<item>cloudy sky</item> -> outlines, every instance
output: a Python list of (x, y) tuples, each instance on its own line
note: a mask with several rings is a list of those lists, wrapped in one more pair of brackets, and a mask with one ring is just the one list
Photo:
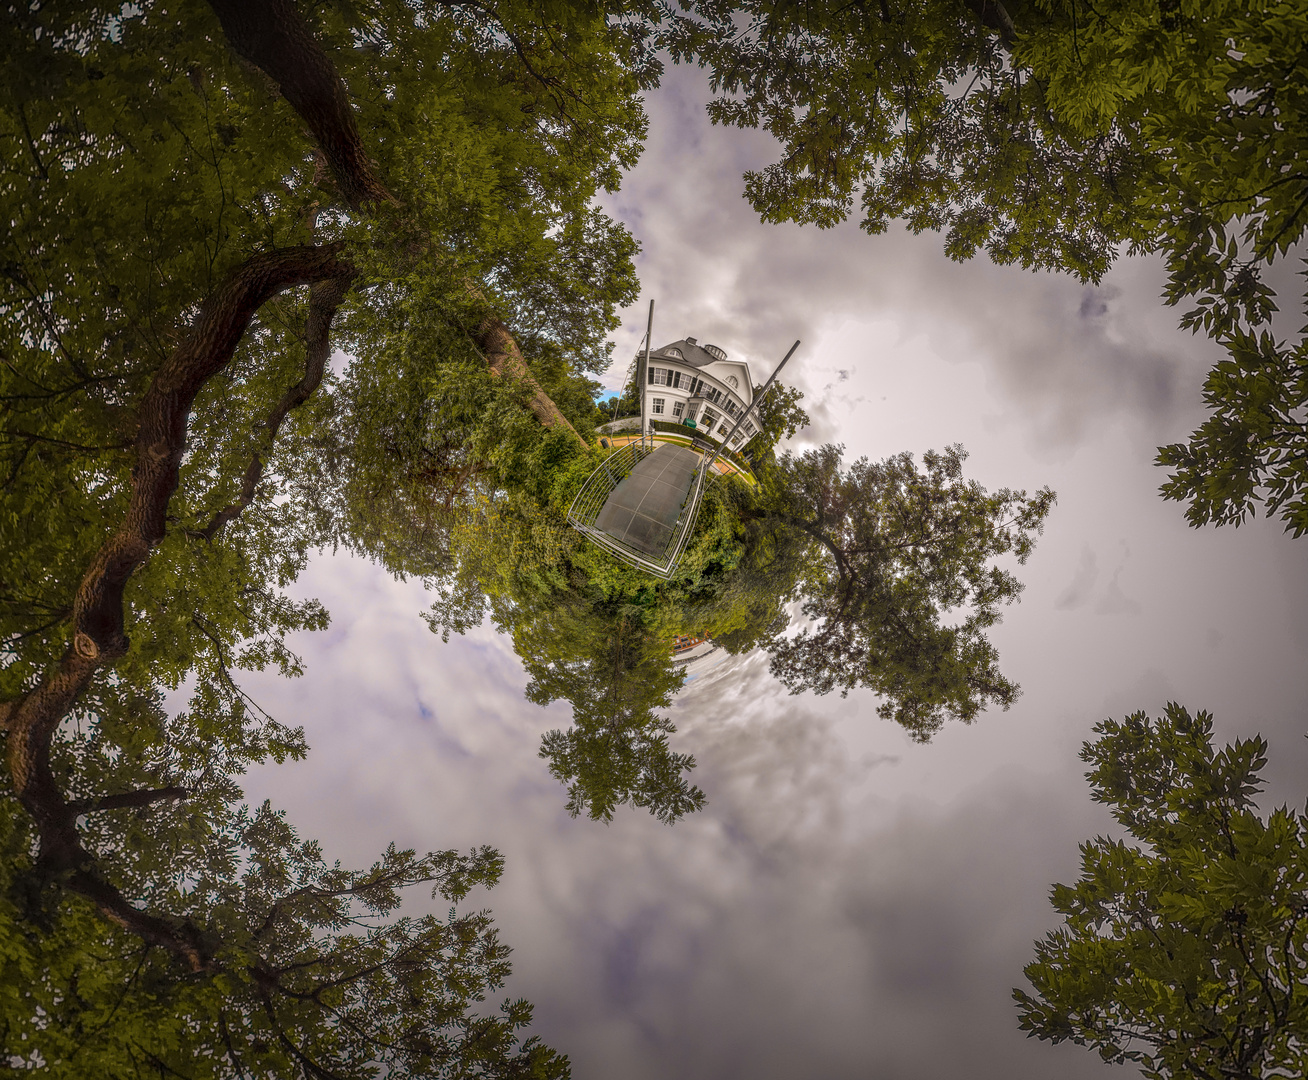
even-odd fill
[(694, 753), (707, 809), (670, 829), (631, 809), (607, 826), (566, 816), (563, 792), (536, 754), (541, 731), (569, 723), (566, 702), (540, 710), (521, 697), (527, 680), (511, 648), (487, 627), (444, 645), (421, 622), (423, 590), (345, 556), (318, 558), (298, 587), (333, 610), (331, 630), (299, 639), (308, 674), (292, 683), (252, 677), (250, 687), (274, 716), (306, 725), (310, 759), (252, 773), (247, 793), (273, 799), (335, 858), (366, 865), (392, 840), (423, 850), (491, 843), (508, 859), (503, 884), (475, 901), (492, 908), (515, 957), (511, 991), (535, 1001), (538, 1033), (572, 1058), (578, 1080), (877, 1078), (883, 1080), (1084, 1078), (1133, 1075), (1080, 1049), (1024, 1039), (1010, 999), (1036, 938), (1054, 925), (1047, 887), (1075, 877), (1078, 842), (1114, 826), (1090, 800), (1076, 752), (1097, 720), (1174, 701), (1213, 711), (1222, 738), (1262, 732), (1272, 743), (1267, 803), (1303, 803), (1308, 762), (1308, 540), (1291, 542), (1274, 521), (1196, 532), (1158, 494), (1152, 448), (1184, 437), (1201, 418), (1200, 380), (1214, 357), (1206, 341), (1181, 334), (1158, 300), (1162, 272), (1151, 260), (1122, 262), (1101, 286), (943, 257), (938, 236), (761, 226), (740, 196), (742, 170), (770, 161), (767, 136), (712, 129), (702, 115), (707, 89), (696, 72), (674, 71), (651, 102), (647, 154), (608, 206), (640, 239), (643, 298), (624, 315), (612, 385), (641, 337), (649, 296), (657, 300), (655, 345), (690, 334), (748, 359), (761, 378), (800, 337), (786, 380), (802, 388), (814, 423), (795, 445), (834, 441), (873, 458), (960, 442), (971, 452), (967, 471), (988, 487), (1054, 487), (1060, 501), (1023, 576), (1028, 589), (994, 634), (1006, 673), (1025, 688), (1018, 704), (917, 746), (875, 714), (874, 698), (786, 696), (758, 657), (704, 661), (674, 706), (674, 747)]

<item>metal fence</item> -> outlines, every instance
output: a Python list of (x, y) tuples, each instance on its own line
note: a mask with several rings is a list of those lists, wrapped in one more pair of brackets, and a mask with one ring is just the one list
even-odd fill
[(709, 455), (703, 455), (673, 531), (662, 554), (656, 557), (639, 551), (597, 527), (596, 522), (608, 499), (620, 482), (630, 474), (638, 462), (654, 451), (653, 441), (629, 442), (612, 452), (590, 476), (576, 496), (566, 516), (569, 523), (594, 543), (628, 565), (665, 581), (672, 577), (694, 527), (704, 489), (711, 478), (706, 471)]

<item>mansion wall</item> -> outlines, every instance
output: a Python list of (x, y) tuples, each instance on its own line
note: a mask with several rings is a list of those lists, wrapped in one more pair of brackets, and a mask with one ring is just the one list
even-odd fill
[[(743, 365), (732, 363), (716, 364), (698, 369), (651, 357), (645, 390), (645, 427), (653, 420), (692, 426), (697, 435), (710, 435), (716, 442), (723, 442), (738, 418), (744, 411), (752, 397), (747, 370), (741, 370)], [(737, 450), (757, 431), (754, 417), (740, 427), (730, 445)]]

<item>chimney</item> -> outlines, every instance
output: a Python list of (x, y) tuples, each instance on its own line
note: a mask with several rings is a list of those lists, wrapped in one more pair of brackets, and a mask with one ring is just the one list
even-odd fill
[(696, 338), (692, 337), (688, 337), (685, 339), (689, 345), (694, 345), (698, 344)]

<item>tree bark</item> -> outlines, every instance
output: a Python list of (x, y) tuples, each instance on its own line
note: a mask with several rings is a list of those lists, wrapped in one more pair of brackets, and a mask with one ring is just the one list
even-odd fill
[(523, 382), (532, 390), (533, 396), (529, 407), (542, 425), (548, 428), (557, 428), (568, 431), (584, 449), (588, 445), (532, 375), (514, 338), (501, 321), (493, 317), (487, 317), (473, 336), (486, 358), (491, 371), (498, 375), (505, 375)]
[(1011, 51), (1016, 37), (1016, 27), (1011, 17), (1000, 0), (968, 0), (968, 5), (983, 25), (996, 33), (1007, 50)]
[[(288, 411), (308, 397), (319, 382), (327, 354), (327, 326), (356, 272), (335, 247), (305, 246), (253, 256), (237, 267), (205, 302), (189, 334), (159, 369), (141, 402), (128, 507), (120, 523), (93, 556), (74, 597), (71, 642), (55, 667), (24, 697), (0, 705), (0, 727), (7, 732), (6, 760), (18, 797), (33, 819), (39, 840), (38, 866), (90, 901), (107, 918), (200, 971), (213, 968), (212, 949), (201, 929), (187, 920), (140, 910), (97, 870), (93, 855), (82, 846), (75, 821), (83, 804), (67, 801), (49, 764), (53, 734), (102, 666), (124, 655), (130, 645), (124, 631), (123, 595), (127, 582), (165, 535), (167, 507), (177, 487), (189, 415), (199, 389), (229, 363), (255, 312), (273, 296), (296, 285), (317, 285), (307, 332), (310, 351), (304, 380), (286, 394), (265, 423), (273, 436)], [(267, 73), (309, 128), (336, 179), (342, 197), (353, 209), (395, 200), (378, 178), (365, 152), (344, 85), (332, 63), (289, 0), (209, 0), (236, 54)], [(481, 344), (492, 370), (525, 380), (534, 390), (531, 409), (544, 425), (566, 427), (584, 447), (584, 441), (532, 377), (512, 336), (499, 320), (487, 319), (480, 329)], [(259, 456), (247, 471), (238, 507), (219, 511), (215, 533), (248, 505), (263, 467)]]
[(77, 816), (85, 814), (123, 808), (141, 808), (160, 801), (183, 800), (189, 797), (190, 790), (176, 785), (158, 789), (147, 789), (108, 795), (94, 798), (75, 800), (69, 803), (70, 810)]
[[(209, 0), (232, 47), (243, 58), (257, 66), (278, 84), (285, 98), (306, 123), (328, 162), (343, 197), (355, 210), (368, 203), (396, 202), (376, 173), (366, 153), (344, 85), (328, 55), (314, 37), (290, 0)], [(475, 336), (493, 371), (523, 380), (534, 392), (530, 408), (543, 426), (563, 428), (572, 433), (582, 447), (588, 446), (530, 372), (510, 332), (499, 319), (486, 318)], [(470, 292), (481, 293), (469, 283)]]
[(7, 731), (7, 763), (17, 795), (34, 820), (40, 841), (38, 865), (47, 872), (66, 875), (69, 887), (91, 900), (106, 917), (181, 958), (197, 971), (208, 963), (199, 930), (185, 921), (152, 915), (134, 907), (95, 869), (93, 856), (82, 847), (76, 825), (77, 807), (64, 798), (49, 763), (52, 735), (101, 665), (125, 654), (129, 644), (124, 631), (123, 594), (127, 581), (165, 535), (166, 510), (178, 483), (189, 414), (195, 397), (205, 382), (227, 365), (258, 307), (285, 288), (352, 275), (354, 269), (341, 260), (335, 247), (300, 247), (254, 256), (235, 269), (204, 304), (189, 334), (158, 370), (140, 406), (129, 502), (123, 518), (92, 558), (77, 591), (72, 612), (72, 642), (57, 665), (30, 693), (10, 704), (1, 718)]
[(238, 499), (217, 512), (202, 532), (205, 540), (212, 540), (226, 525), (239, 516), (254, 499), (258, 483), (262, 476), (265, 456), (272, 448), (281, 425), (290, 411), (304, 403), (320, 385), (331, 352), (329, 334), (333, 318), (356, 276), (352, 270), (346, 274), (314, 283), (311, 287), (306, 332), (305, 374), (297, 384), (286, 391), (265, 420), (261, 444), (254, 452), (244, 475)]
[(307, 124), (334, 175), (341, 194), (351, 208), (358, 209), (369, 203), (395, 202), (376, 173), (364, 147), (344, 85), (330, 57), (314, 37), (291, 0), (209, 0), (235, 53), (274, 79), (288, 103)]

